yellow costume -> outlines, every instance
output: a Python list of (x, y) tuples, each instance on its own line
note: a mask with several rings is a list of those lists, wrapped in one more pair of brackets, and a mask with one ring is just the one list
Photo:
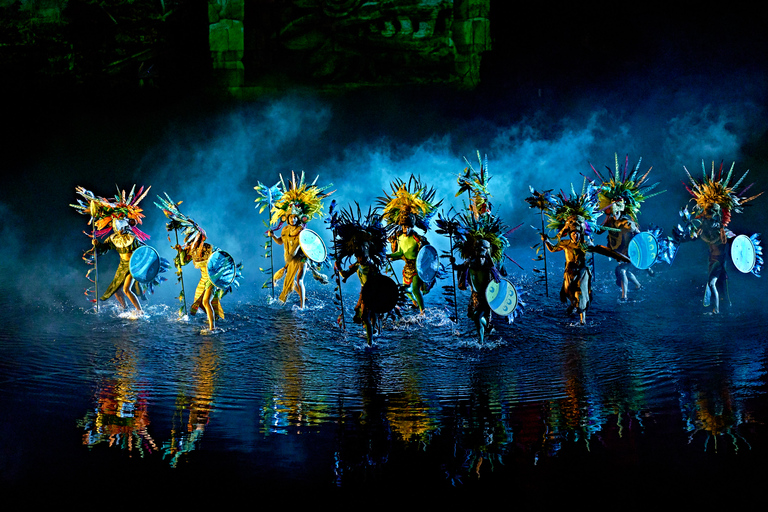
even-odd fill
[(297, 281), (303, 277), (306, 263), (306, 257), (302, 251), (299, 242), (299, 236), (304, 227), (300, 225), (287, 225), (282, 229), (280, 237), (275, 239), (276, 242), (284, 246), (284, 252), (285, 266), (276, 272), (273, 279), (275, 282), (282, 278), (284, 279), (283, 286), (279, 299), (284, 302), (291, 291), (295, 291), (301, 295), (300, 285)]
[[(183, 254), (182, 264), (186, 264), (192, 260), (194, 267), (201, 271), (201, 277), (196, 288), (193, 303), (190, 308), (190, 313), (193, 317), (203, 304), (203, 298), (206, 290), (214, 287), (207, 270), (207, 262), (213, 251), (212, 246), (205, 242), (200, 249), (191, 255)], [(215, 313), (219, 318), (224, 319), (225, 317), (220, 301), (220, 290), (214, 290), (211, 305)]]

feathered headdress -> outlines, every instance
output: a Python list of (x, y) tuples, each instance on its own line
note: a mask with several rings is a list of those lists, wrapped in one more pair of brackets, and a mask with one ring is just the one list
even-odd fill
[(459, 215), (460, 226), (457, 233), (455, 246), (461, 258), (465, 260), (471, 259), (475, 255), (477, 243), (483, 240), (489, 242), (491, 247), (491, 259), (498, 265), (503, 259), (505, 250), (509, 245), (507, 235), (518, 228), (509, 229), (498, 217), (487, 215), (476, 218), (471, 215)]
[(663, 192), (649, 193), (658, 186), (658, 182), (650, 184), (646, 182), (652, 167), (641, 176), (638, 175), (642, 158), (638, 160), (636, 165), (631, 171), (628, 162), (628, 154), (625, 158), (623, 169), (620, 168), (617, 154), (615, 154), (615, 171), (606, 166), (606, 169), (614, 174), (607, 179), (590, 164), (590, 166), (601, 182), (597, 186), (599, 190), (599, 207), (605, 211), (614, 203), (621, 200), (625, 205), (625, 210), (635, 222), (642, 203), (647, 199)]
[(323, 216), (323, 199), (331, 195), (336, 191), (324, 192), (333, 185), (331, 183), (322, 188), (316, 185), (319, 176), (311, 183), (305, 182), (305, 175), (302, 170), (299, 180), (293, 171), (291, 178), (287, 186), (281, 174), (279, 183), (272, 187), (268, 187), (260, 183), (254, 188), (257, 192), (258, 196), (255, 202), (259, 203), (261, 212), (266, 207), (270, 208), (271, 215), (270, 224), (286, 221), (289, 215), (297, 215), (303, 224), (308, 223), (314, 216)]
[(138, 239), (143, 242), (149, 239), (149, 235), (138, 229), (137, 225), (142, 224), (143, 210), (138, 206), (150, 190), (151, 186), (146, 189), (142, 186), (136, 194), (134, 185), (127, 196), (125, 190), (118, 189), (118, 193), (111, 199), (96, 196), (91, 192), (82, 187), (76, 187), (76, 193), (86, 200), (77, 199), (77, 204), (70, 205), (80, 213), (91, 217), (90, 223), (92, 222), (95, 228), (94, 236), (101, 239), (112, 231), (112, 220), (129, 220), (131, 230)]
[(568, 223), (576, 221), (588, 237), (597, 229), (597, 220), (603, 213), (598, 204), (598, 189), (586, 179), (581, 193), (577, 194), (571, 185), (571, 194), (567, 195), (562, 191), (558, 194), (551, 196), (550, 207), (544, 212), (549, 221), (547, 227), (558, 232), (558, 236), (562, 236), (562, 232)]
[(367, 214), (363, 215), (358, 204), (357, 211), (353, 211), (351, 207), (334, 216), (333, 228), (335, 235), (333, 244), (336, 259), (342, 264), (348, 259), (356, 257), (362, 247), (367, 245), (367, 257), (374, 266), (380, 268), (387, 263), (387, 232), (381, 221), (381, 216), (374, 210), (369, 209)]
[(181, 230), (184, 238), (183, 248), (187, 251), (196, 252), (207, 238), (206, 232), (192, 219), (188, 217), (179, 211), (178, 206), (183, 202), (174, 203), (166, 192), (165, 198), (158, 196), (159, 203), (154, 204), (161, 209), (169, 221), (166, 225), (166, 229), (169, 231)]
[(390, 196), (384, 191), (385, 195), (378, 198), (378, 203), (383, 209), (382, 218), (386, 224), (387, 231), (396, 230), (398, 226), (404, 224), (409, 220), (413, 222), (413, 226), (421, 229), (426, 232), (429, 228), (429, 222), (438, 207), (442, 204), (442, 200), (435, 202), (435, 190), (426, 186), (419, 179), (411, 175), (407, 183), (399, 179), (395, 180), (391, 185), (392, 195)]
[(744, 194), (751, 188), (753, 184), (748, 185), (739, 192), (737, 190), (749, 171), (745, 172), (734, 184), (730, 184), (733, 174), (735, 161), (726, 175), (723, 176), (723, 162), (715, 173), (715, 165), (713, 160), (711, 172), (708, 176), (702, 159), (702, 169), (703, 173), (701, 181), (695, 180), (684, 166), (685, 171), (691, 183), (690, 187), (686, 184), (686, 188), (693, 197), (695, 204), (693, 213), (697, 217), (704, 217), (711, 214), (711, 207), (716, 204), (720, 206), (722, 217), (722, 225), (727, 226), (733, 213), (741, 213), (745, 204), (763, 194), (762, 192), (747, 198)]
[(476, 219), (482, 215), (491, 213), (492, 206), (490, 200), (491, 195), (488, 190), (488, 184), (491, 178), (488, 171), (487, 156), (484, 164), (480, 156), (479, 150), (477, 154), (480, 165), (480, 170), (476, 171), (465, 157), (467, 164), (463, 175), (458, 176), (457, 180), (459, 187), (456, 197), (460, 196), (466, 192), (470, 199), (468, 209)]

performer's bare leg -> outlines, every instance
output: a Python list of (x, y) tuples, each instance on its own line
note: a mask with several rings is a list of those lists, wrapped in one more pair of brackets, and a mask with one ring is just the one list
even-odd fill
[(306, 269), (306, 265), (303, 265), (298, 271), (296, 275), (296, 281), (294, 289), (299, 295), (300, 299), (300, 304), (301, 310), (305, 308), (306, 291), (304, 282), (304, 278)]
[(210, 286), (203, 293), (202, 301), (202, 305), (206, 313), (208, 322), (209, 330), (213, 331), (215, 328), (215, 317), (213, 309), (212, 304), (211, 304), (214, 291), (214, 287)]
[(717, 277), (713, 277), (707, 284), (707, 287), (705, 291), (704, 306), (706, 307), (710, 305), (710, 299), (713, 306), (713, 314), (719, 314), (719, 295), (716, 284), (717, 284)]
[[(129, 300), (137, 311), (142, 311), (138, 298), (131, 289), (133, 282), (133, 277), (129, 274), (123, 283), (122, 290), (124, 294)], [(124, 301), (121, 305), (125, 306)]]

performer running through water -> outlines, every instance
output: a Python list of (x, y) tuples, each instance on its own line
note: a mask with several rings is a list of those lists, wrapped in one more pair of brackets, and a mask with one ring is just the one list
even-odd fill
[(475, 324), (480, 342), (484, 342), (485, 334), (491, 331), (492, 310), (486, 297), (486, 290), (491, 282), (501, 283), (501, 276), (507, 276), (503, 266), (504, 250), (509, 244), (505, 236), (515, 229), (509, 230), (493, 212), (488, 185), (491, 178), (487, 168), (487, 158), (485, 165), (477, 152), (480, 168), (478, 172), (469, 163), (457, 180), (459, 187), (457, 197), (467, 194), (469, 198), (464, 214), (455, 215), (452, 219), (439, 216), (437, 221), (438, 233), (450, 235), (462, 261), (458, 266), (452, 254), (450, 260), (458, 274), (458, 289), (471, 291), (471, 296), (468, 306), (467, 315)]
[[(369, 211), (366, 216), (362, 216), (358, 205), (357, 216), (351, 210), (343, 211), (333, 222), (332, 227), (335, 231), (334, 249), (337, 259), (333, 268), (342, 276), (344, 283), (353, 273), (357, 274), (361, 287), (359, 298), (355, 308), (354, 322), (364, 325), (367, 344), (371, 346), (373, 336), (380, 332), (382, 316), (393, 310), (404, 298), (404, 290), (387, 277), (382, 274), (382, 269), (387, 261), (386, 249), (387, 245), (386, 229), (382, 226), (380, 214)], [(345, 270), (342, 265), (353, 256), (356, 260)]]
[[(429, 229), (429, 221), (442, 202), (434, 202), (435, 191), (425, 185), (417, 178), (412, 175), (407, 183), (397, 180), (391, 184), (392, 196), (386, 195), (377, 200), (383, 208), (382, 218), (385, 222), (392, 251), (387, 257), (391, 260), (403, 260), (405, 265), (402, 272), (403, 282), (415, 307), (423, 314), (424, 310), (423, 294), (429, 292), (435, 281), (427, 283), (422, 282), (417, 272), (416, 263), (418, 254), (422, 247), (429, 245), (425, 234)], [(423, 234), (417, 233), (416, 228), (422, 230)]]
[[(615, 170), (611, 179), (606, 179), (593, 166), (592, 169), (602, 182), (597, 184), (599, 191), (599, 205), (601, 210), (608, 213), (604, 222), (597, 232), (607, 231), (608, 248), (628, 257), (630, 243), (634, 236), (640, 232), (637, 222), (637, 218), (641, 205), (645, 200), (663, 192), (650, 193), (659, 183), (647, 184), (646, 181), (651, 169), (638, 178), (640, 159), (630, 174), (628, 166), (628, 157), (626, 157), (623, 172), (620, 168), (617, 155), (615, 155)], [(630, 262), (619, 262), (615, 270), (616, 284), (621, 290), (620, 300), (626, 301), (628, 297), (628, 286), (631, 281), (637, 290), (643, 287), (632, 272)], [(653, 276), (653, 272), (649, 267), (648, 272)]]
[(195, 291), (194, 299), (190, 309), (190, 315), (194, 317), (201, 306), (204, 310), (207, 318), (208, 330), (212, 332), (216, 329), (216, 316), (223, 320), (225, 316), (220, 300), (237, 285), (237, 280), (241, 275), (242, 264), (238, 264), (232, 271), (235, 275), (233, 285), (227, 288), (219, 288), (212, 281), (209, 275), (208, 268), (209, 257), (218, 250), (207, 242), (206, 232), (192, 219), (181, 213), (178, 208), (179, 203), (173, 203), (166, 194), (166, 199), (159, 197), (160, 204), (156, 204), (170, 220), (166, 225), (168, 232), (179, 230), (183, 233), (183, 243), (173, 246), (177, 251), (177, 255), (174, 261), (179, 274), (183, 266), (192, 262), (194, 267), (200, 271), (201, 276)]
[(150, 237), (138, 228), (144, 216), (139, 205), (151, 188), (141, 188), (135, 193), (135, 185), (127, 196), (125, 190), (121, 191), (112, 199), (94, 196), (91, 192), (81, 187), (76, 187), (76, 192), (88, 202), (78, 201), (78, 205), (71, 205), (82, 214), (90, 215), (95, 225), (92, 243), (98, 255), (114, 249), (119, 255), (120, 262), (113, 279), (99, 300), (105, 301), (114, 295), (121, 307), (126, 310), (128, 299), (138, 313), (143, 311), (138, 298), (144, 294), (138, 282), (135, 282), (130, 272), (130, 260), (134, 251), (143, 245)]
[(702, 169), (703, 175), (701, 181), (695, 180), (684, 166), (685, 171), (692, 185), (686, 187), (694, 202), (691, 214), (686, 207), (681, 213), (686, 225), (678, 225), (673, 234), (677, 243), (694, 240), (700, 237), (707, 245), (709, 250), (708, 273), (703, 304), (705, 308), (712, 306), (711, 314), (719, 314), (721, 293), (728, 299), (726, 260), (728, 239), (737, 236), (727, 227), (733, 214), (743, 212), (743, 206), (748, 202), (760, 196), (762, 192), (747, 198), (744, 194), (752, 185), (747, 186), (740, 191), (736, 192), (748, 171), (732, 185), (731, 183), (735, 162), (724, 177), (722, 163), (716, 173), (713, 161), (711, 172), (708, 176), (702, 160)]
[(553, 245), (545, 233), (541, 234), (542, 241), (550, 252), (564, 251), (566, 261), (560, 295), (561, 302), (570, 302), (566, 312), (570, 315), (575, 311), (579, 316), (579, 321), (582, 325), (586, 323), (586, 313), (592, 299), (592, 273), (587, 263), (587, 252), (596, 252), (624, 262), (630, 261), (627, 257), (605, 247), (594, 245), (590, 235), (596, 230), (596, 219), (601, 214), (597, 206), (596, 188), (590, 186), (578, 196), (574, 191), (569, 198), (562, 193), (554, 197), (554, 202), (546, 214), (550, 220), (548, 227), (557, 231), (557, 242)]
[[(278, 224), (276, 228), (270, 228), (268, 234), (272, 240), (284, 247), (284, 267), (277, 271), (272, 278), (275, 283), (283, 278), (283, 287), (278, 299), (284, 303), (293, 290), (299, 295), (300, 308), (304, 309), (306, 302), (306, 290), (304, 282), (305, 273), (308, 268), (315, 279), (326, 285), (328, 281), (327, 276), (320, 273), (317, 263), (308, 259), (301, 247), (300, 236), (306, 225), (313, 217), (323, 215), (323, 200), (334, 192), (323, 192), (333, 184), (321, 188), (316, 186), (317, 178), (310, 184), (305, 182), (305, 177), (302, 171), (299, 181), (294, 173), (287, 187), (281, 175), (279, 186), (269, 189), (260, 183), (255, 188), (260, 195), (255, 201), (262, 203), (275, 201), (271, 206), (271, 216), (270, 225)], [(275, 236), (274, 231), (284, 224), (279, 236)], [(270, 192), (270, 197), (263, 197), (264, 192)]]

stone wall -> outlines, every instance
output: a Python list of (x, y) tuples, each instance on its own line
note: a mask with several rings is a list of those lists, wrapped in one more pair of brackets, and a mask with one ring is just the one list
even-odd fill
[(217, 84), (223, 87), (230, 88), (243, 86), (245, 81), (243, 60), (244, 50), (244, 32), (245, 4), (244, 0), (208, 0), (209, 42), (214, 78)]

